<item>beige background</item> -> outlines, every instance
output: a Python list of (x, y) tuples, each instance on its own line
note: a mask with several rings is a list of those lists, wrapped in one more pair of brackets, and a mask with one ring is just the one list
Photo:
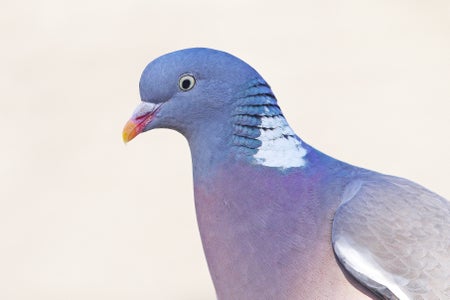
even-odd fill
[(360, 0), (330, 1), (165, 1), (55, 1), (1, 1), (0, 5), (0, 124), (2, 131), (0, 155), (0, 299), (214, 299), (214, 294), (201, 247), (194, 214), (189, 149), (181, 135), (167, 130), (159, 130), (144, 134), (125, 147), (121, 140), (122, 127), (139, 100), (138, 83), (141, 71), (149, 61), (166, 52), (193, 46), (206, 46), (229, 51), (254, 66), (272, 86), (291, 125), (303, 139), (332, 156), (360, 166), (412, 179), (450, 199), (450, 118), (450, 6), (447, 0), (422, 1)]

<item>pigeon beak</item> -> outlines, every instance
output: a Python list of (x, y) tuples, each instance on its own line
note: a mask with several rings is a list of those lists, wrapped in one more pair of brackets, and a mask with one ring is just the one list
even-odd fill
[(145, 127), (152, 121), (157, 111), (161, 104), (157, 104), (146, 102), (141, 102), (135, 110), (132, 116), (129, 121), (125, 125), (122, 134), (123, 141), (126, 143), (130, 141), (139, 134), (144, 131)]

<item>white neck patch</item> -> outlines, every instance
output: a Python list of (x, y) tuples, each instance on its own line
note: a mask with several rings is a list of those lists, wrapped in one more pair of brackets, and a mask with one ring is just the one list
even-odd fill
[(265, 166), (283, 168), (300, 167), (305, 166), (306, 162), (305, 158), (307, 151), (302, 145), (302, 143), (289, 126), (283, 116), (281, 115), (274, 117), (261, 117), (260, 137), (255, 138), (263, 143), (261, 146), (257, 148), (257, 153), (253, 156), (257, 163)]

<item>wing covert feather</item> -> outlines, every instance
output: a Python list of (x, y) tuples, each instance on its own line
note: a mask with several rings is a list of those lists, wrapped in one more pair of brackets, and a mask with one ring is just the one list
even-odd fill
[(342, 203), (336, 212), (333, 223), (332, 240), (335, 253), (341, 263), (357, 280), (383, 298), (388, 299), (450, 299), (450, 202), (414, 183), (404, 179), (387, 176), (381, 176), (374, 179), (352, 181), (347, 187), (343, 195)]

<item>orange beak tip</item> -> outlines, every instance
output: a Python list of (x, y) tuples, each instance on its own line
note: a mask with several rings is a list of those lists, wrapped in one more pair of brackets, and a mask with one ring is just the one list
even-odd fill
[(125, 144), (126, 144), (139, 134), (138, 129), (137, 131), (138, 124), (136, 124), (133, 120), (129, 120), (124, 127), (123, 131), (122, 132), (122, 139)]
[(125, 125), (122, 132), (122, 139), (125, 144), (132, 140), (138, 135), (144, 131), (146, 127), (152, 120), (160, 104), (155, 104), (143, 102), (137, 107), (136, 111), (131, 118)]

